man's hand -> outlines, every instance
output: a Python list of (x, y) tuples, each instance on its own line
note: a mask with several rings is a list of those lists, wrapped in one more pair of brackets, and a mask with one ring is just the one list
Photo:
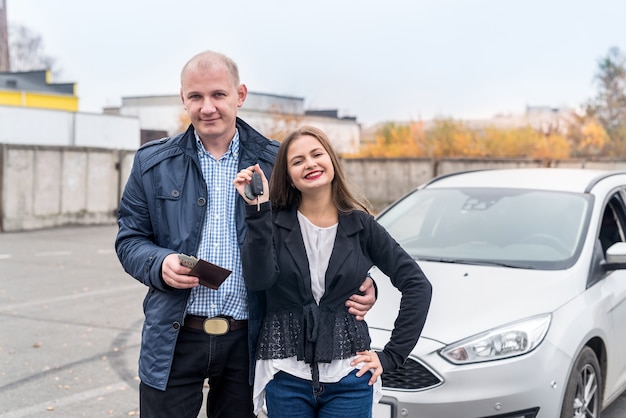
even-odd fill
[(181, 265), (177, 254), (170, 254), (163, 261), (161, 269), (162, 279), (165, 284), (173, 288), (182, 289), (192, 288), (199, 285), (199, 281), (198, 277), (186, 275), (192, 270), (189, 268)]
[(359, 289), (359, 290), (365, 294), (363, 296), (355, 294), (348, 299), (345, 304), (349, 309), (349, 313), (354, 314), (357, 320), (363, 320), (368, 311), (372, 308), (376, 300), (375, 295), (375, 289), (373, 280), (371, 277), (367, 277)]

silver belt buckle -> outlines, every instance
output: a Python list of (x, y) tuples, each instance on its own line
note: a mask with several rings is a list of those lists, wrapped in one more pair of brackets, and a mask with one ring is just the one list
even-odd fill
[(206, 334), (220, 336), (218, 335), (223, 335), (229, 332), (230, 325), (228, 319), (224, 318), (215, 317), (211, 318), (206, 318), (203, 323), (203, 329)]

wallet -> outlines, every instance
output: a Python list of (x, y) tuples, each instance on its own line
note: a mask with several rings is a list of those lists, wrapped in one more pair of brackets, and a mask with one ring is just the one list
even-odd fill
[(217, 265), (201, 259), (194, 259), (192, 261), (196, 263), (188, 274), (199, 278), (199, 283), (209, 288), (217, 290), (220, 285), (230, 276), (231, 270), (226, 269)]

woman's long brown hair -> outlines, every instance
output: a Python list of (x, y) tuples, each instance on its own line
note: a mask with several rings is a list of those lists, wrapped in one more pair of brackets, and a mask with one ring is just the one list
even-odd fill
[(366, 199), (362, 197), (357, 198), (350, 190), (338, 157), (325, 133), (321, 130), (312, 126), (302, 126), (288, 134), (281, 142), (270, 181), (269, 188), (272, 207), (276, 210), (283, 210), (298, 205), (301, 199), (301, 192), (294, 187), (288, 173), (288, 167), (287, 156), (290, 145), (294, 140), (307, 135), (317, 139), (329, 155), (334, 169), (335, 174), (331, 184), (332, 192), (332, 199), (339, 213), (348, 213), (358, 209), (371, 214), (370, 206)]

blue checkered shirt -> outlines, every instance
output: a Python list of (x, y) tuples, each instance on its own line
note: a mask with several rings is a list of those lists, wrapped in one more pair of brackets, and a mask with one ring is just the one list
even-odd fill
[(237, 240), (235, 213), (237, 194), (233, 181), (236, 176), (238, 168), (239, 146), (239, 135), (237, 131), (226, 153), (218, 160), (205, 150), (196, 132), (195, 134), (198, 154), (203, 175), (207, 185), (208, 196), (207, 211), (197, 254), (198, 257), (233, 271), (217, 291), (200, 285), (193, 289), (187, 307), (187, 314), (212, 317), (219, 315), (231, 316), (236, 319), (248, 319), (247, 294), (243, 278), (240, 252)]

